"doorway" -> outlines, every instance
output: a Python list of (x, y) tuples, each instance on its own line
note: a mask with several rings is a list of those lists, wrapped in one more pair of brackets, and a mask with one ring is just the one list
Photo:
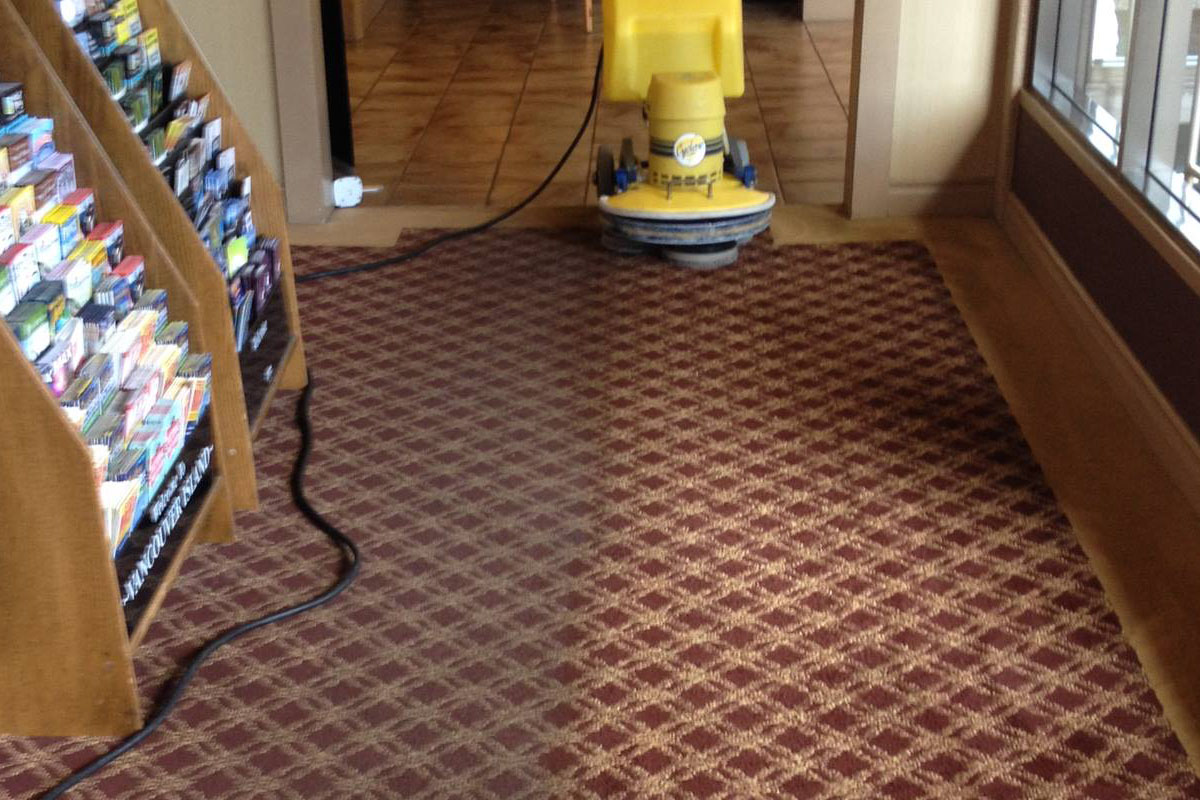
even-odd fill
[[(587, 33), (584, 0), (464, 0), (451, 4), (430, 0), (387, 0), (364, 26), (363, 37), (345, 45), (356, 170), (367, 188), (366, 205), (510, 206), (531, 192), (559, 159), (584, 120), (602, 35), (602, 10), (596, 2), (594, 32)], [(727, 123), (732, 136), (747, 139), (762, 185), (788, 204), (842, 204), (850, 98), (853, 21), (841, 20), (802, 21), (797, 2), (778, 0), (750, 0), (744, 4), (747, 88), (744, 97), (728, 101)], [(622, 138), (642, 131), (641, 110), (636, 105), (602, 103), (573, 156), (537, 203), (545, 205), (576, 205), (596, 202), (590, 178), (595, 150), (600, 145), (618, 146)]]

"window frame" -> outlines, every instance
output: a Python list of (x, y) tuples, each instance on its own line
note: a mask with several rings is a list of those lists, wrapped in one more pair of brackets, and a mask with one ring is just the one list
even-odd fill
[[(1181, 108), (1186, 90), (1183, 70), (1168, 67), (1181, 46), (1186, 59), (1194, 12), (1200, 13), (1191, 0), (1133, 0), (1121, 117), (1114, 136), (1111, 124), (1100, 115), (1109, 113), (1087, 96), (1085, 88), (1097, 0), (1040, 0), (1037, 5), (1029, 86), (1088, 143), (1089, 147), (1131, 184), (1167, 222), (1200, 251), (1200, 67), (1194, 88), (1187, 168), (1179, 172), (1175, 160), (1182, 125), (1158, 124), (1157, 108)], [(1078, 36), (1062, 36), (1060, 31), (1078, 31)]]

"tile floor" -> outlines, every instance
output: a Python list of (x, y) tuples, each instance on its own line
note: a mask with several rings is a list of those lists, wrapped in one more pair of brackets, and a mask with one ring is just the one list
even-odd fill
[[(358, 171), (367, 185), (381, 187), (365, 201), (374, 205), (509, 205), (532, 191), (567, 148), (586, 112), (595, 64), (602, 40), (599, 1), (595, 33), (585, 33), (582, 0), (388, 0), (363, 41), (347, 45)], [(760, 170), (760, 184), (790, 203), (838, 203), (842, 199), (847, 127), (852, 27), (850, 23), (801, 23), (790, 0), (751, 0), (744, 5), (747, 71), (746, 96), (727, 102), (730, 134), (746, 139)], [(641, 111), (637, 105), (603, 103), (578, 149), (538, 202), (551, 205), (576, 205), (596, 200), (590, 181), (592, 154), (601, 143), (618, 147), (622, 137), (632, 135), (644, 150)]]

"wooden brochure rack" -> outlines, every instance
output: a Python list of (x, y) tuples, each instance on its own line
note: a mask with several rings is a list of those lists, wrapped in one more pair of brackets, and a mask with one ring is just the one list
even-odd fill
[(252, 442), (276, 389), (303, 387), (306, 371), (281, 189), (237, 119), (192, 39), (165, 0), (139, 0), (145, 27), (158, 28), (164, 61), (191, 61), (190, 96), (210, 96), (210, 117), (222, 117), (225, 146), (237, 147), (239, 173), (252, 177), (252, 207), (259, 232), (280, 239), (284, 272), (265, 316), (255, 323), (254, 347), (237, 354), (226, 283), (183, 210), (91, 62), (80, 49), (51, 0), (0, 0), (0, 78), (24, 83), (29, 114), (54, 119), (57, 149), (74, 155), (79, 185), (94, 188), (99, 220), (123, 220), (128, 253), (145, 257), (147, 286), (168, 290), (171, 318), (188, 322), (192, 351), (213, 354), (212, 403), (177, 466), (187, 502), (138, 594), (123, 604), (122, 588), (148, 542), (143, 525), (115, 561), (111, 556), (87, 448), (25, 357), (5, 324), (0, 331), (0, 735), (123, 735), (142, 725), (132, 658), (188, 553), (197, 541), (230, 541), (233, 535), (233, 511), (258, 506)]
[[(218, 436), (236, 509), (252, 509), (258, 507), (252, 448), (247, 443), (257, 431), (277, 388), (300, 389), (306, 384), (306, 370), (282, 190), (249, 135), (244, 130), (190, 34), (166, 0), (138, 0), (144, 28), (157, 28), (163, 59), (169, 63), (191, 62), (189, 96), (209, 96), (209, 118), (221, 118), (223, 145), (236, 147), (239, 174), (252, 178), (252, 209), (259, 234), (280, 239), (283, 262), (282, 278), (268, 316), (260, 348), (237, 359), (228, 352), (214, 353), (214, 372), (242, 376), (240, 389), (230, 379), (220, 390), (241, 393), (244, 416), (237, 431), (227, 430)], [(217, 270), (193, 224), (154, 165), (140, 138), (130, 127), (118, 103), (111, 99), (104, 81), (61, 18), (53, 0), (10, 0), (27, 24), (35, 40), (107, 152), (167, 250), (187, 277)], [(213, 301), (229, 319), (228, 304)]]

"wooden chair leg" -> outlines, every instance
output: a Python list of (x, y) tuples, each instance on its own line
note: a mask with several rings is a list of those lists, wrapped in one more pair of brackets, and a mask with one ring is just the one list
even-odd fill
[(584, 0), (586, 27), (586, 32), (590, 33), (593, 32), (594, 23), (593, 14), (593, 0)]

